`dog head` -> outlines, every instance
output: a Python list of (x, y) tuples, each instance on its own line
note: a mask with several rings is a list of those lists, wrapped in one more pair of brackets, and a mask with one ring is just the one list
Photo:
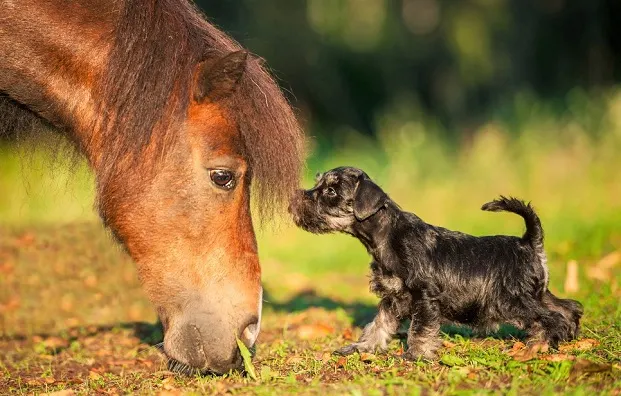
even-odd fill
[(337, 231), (350, 232), (356, 223), (363, 222), (378, 212), (387, 202), (389, 198), (362, 170), (351, 167), (339, 167), (323, 173), (317, 174), (315, 186), (308, 190), (299, 190), (292, 199), (289, 209), (296, 224), (307, 231), (315, 233), (325, 233)]

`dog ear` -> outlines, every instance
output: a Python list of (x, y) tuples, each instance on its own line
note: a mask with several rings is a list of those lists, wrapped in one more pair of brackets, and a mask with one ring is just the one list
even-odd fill
[(353, 209), (354, 215), (358, 221), (363, 221), (373, 215), (384, 206), (388, 197), (386, 193), (370, 179), (366, 178), (361, 178), (358, 183), (354, 194)]

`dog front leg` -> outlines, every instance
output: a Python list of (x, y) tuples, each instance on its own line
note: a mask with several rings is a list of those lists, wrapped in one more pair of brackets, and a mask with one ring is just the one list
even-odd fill
[(391, 298), (385, 298), (381, 300), (379, 307), (379, 312), (372, 322), (366, 325), (360, 338), (357, 342), (338, 349), (333, 353), (344, 356), (349, 355), (355, 352), (374, 352), (378, 349), (384, 351), (387, 347), (388, 343), (396, 333), (400, 322), (393, 308), (393, 302)]
[(413, 305), (413, 310), (412, 319), (408, 333), (407, 345), (408, 347), (407, 351), (403, 354), (403, 358), (407, 360), (417, 360), (421, 358), (428, 360), (435, 360), (437, 357), (436, 352), (441, 344), (439, 336), (439, 332), (441, 324), (441, 316), (438, 308), (435, 303), (426, 299), (417, 300)]

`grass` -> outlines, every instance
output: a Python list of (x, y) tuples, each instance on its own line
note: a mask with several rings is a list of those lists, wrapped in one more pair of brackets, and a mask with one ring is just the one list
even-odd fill
[[(316, 171), (347, 164), (362, 167), (407, 210), (414, 211), (426, 221), (473, 234), (521, 234), (524, 225), (518, 216), (480, 212), (479, 206), (502, 193), (531, 200), (539, 212), (546, 232), (552, 292), (580, 300), (585, 306), (582, 339), (524, 361), (524, 351), (511, 352), (521, 333), (506, 327), (492, 337), (476, 338), (465, 328), (443, 327), (444, 346), (438, 363), (407, 363), (399, 360), (404, 338), (394, 340), (388, 354), (334, 357), (330, 352), (360, 335), (360, 327), (373, 317), (377, 300), (367, 290), (368, 255), (355, 239), (339, 235), (312, 236), (285, 224), (258, 232), (265, 289), (264, 319), (254, 362), (256, 379), (235, 372), (222, 377), (183, 377), (170, 373), (153, 345), (162, 338), (155, 314), (140, 288), (130, 259), (113, 244), (92, 211), (92, 177), (82, 164), (69, 171), (66, 163), (49, 161), (45, 150), (0, 146), (0, 393), (26, 394), (70, 390), (76, 393), (200, 394), (204, 393), (265, 394), (533, 394), (618, 395), (621, 388), (621, 270), (617, 253), (621, 250), (621, 93), (612, 92), (581, 107), (579, 93), (567, 113), (559, 117), (538, 101), (517, 99), (510, 111), (501, 111), (490, 121), (454, 145), (441, 141), (438, 124), (412, 112), (406, 104), (398, 104), (377, 118), (381, 131), (377, 142), (350, 131), (340, 131), (336, 147), (331, 152), (319, 143), (309, 161), (306, 186)], [(578, 276), (574, 279), (569, 270), (577, 267)]]

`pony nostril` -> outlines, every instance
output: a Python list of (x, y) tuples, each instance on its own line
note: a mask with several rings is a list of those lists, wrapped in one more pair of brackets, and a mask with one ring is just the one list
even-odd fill
[(259, 323), (256, 319), (255, 321), (251, 323), (246, 326), (242, 333), (242, 340), (247, 347), (252, 347), (255, 343), (259, 333), (260, 329)]

